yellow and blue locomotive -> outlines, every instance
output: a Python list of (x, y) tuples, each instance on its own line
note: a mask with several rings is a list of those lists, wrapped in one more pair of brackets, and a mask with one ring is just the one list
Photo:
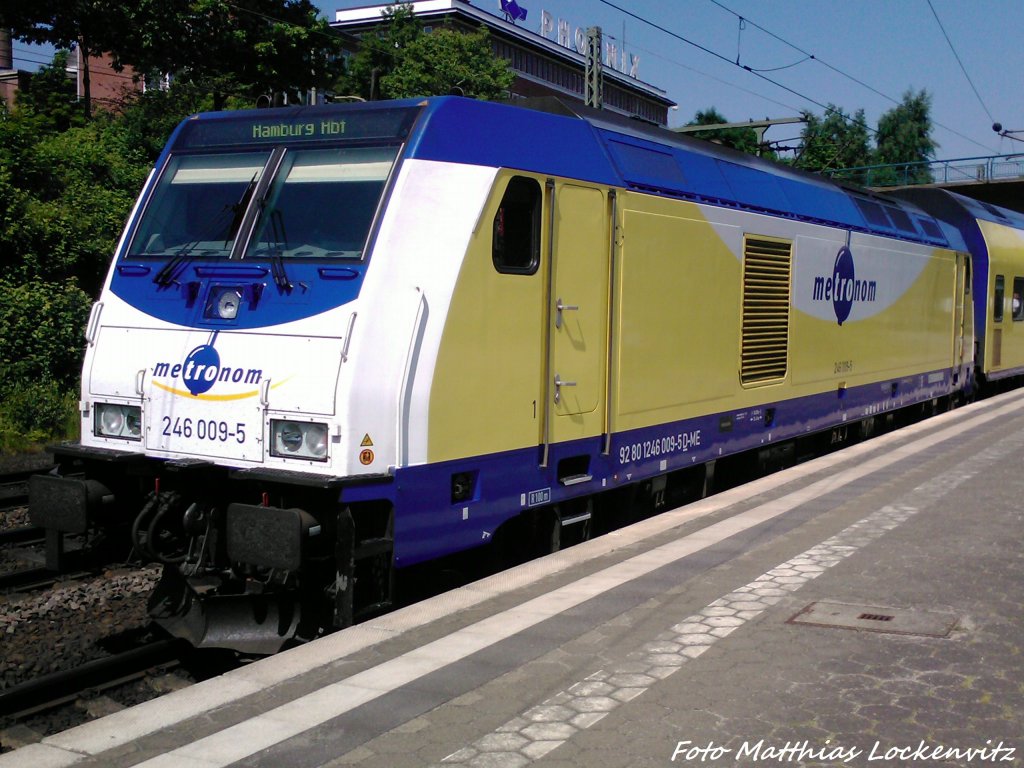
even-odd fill
[(57, 448), (58, 471), (33, 483), (32, 514), (58, 534), (114, 520), (129, 525), (135, 547), (166, 564), (152, 608), (165, 627), (198, 643), (266, 653), (387, 606), (396, 570), (482, 546), (544, 551), (587, 537), (610, 500), (640, 493), (656, 508), (741, 455), (780, 460), (807, 436), (870, 429), (886, 415), (970, 393), (975, 381), (971, 257), (977, 248), (955, 224), (916, 205), (837, 186), (824, 179), (597, 111), (528, 108), (448, 98), (197, 115), (178, 127), (139, 198), (89, 322), (81, 394), (82, 442)]

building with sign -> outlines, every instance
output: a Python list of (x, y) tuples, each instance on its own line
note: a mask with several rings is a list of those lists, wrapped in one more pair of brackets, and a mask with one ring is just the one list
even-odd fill
[[(565, 20), (546, 10), (526, 7), (520, 0), (478, 0), (494, 5), (494, 13), (486, 11), (466, 0), (416, 0), (407, 4), (426, 30), (443, 25), (471, 31), (484, 27), (488, 30), (495, 55), (507, 61), (516, 78), (512, 88), (512, 97), (557, 96), (571, 101), (584, 102), (586, 68), (587, 26)], [(603, 105), (605, 109), (660, 125), (667, 125), (668, 109), (676, 104), (662, 90), (641, 80), (641, 58), (623, 47), (621, 42), (607, 37), (602, 45), (603, 81)], [(379, 25), (382, 13), (389, 5), (377, 5), (336, 11), (332, 27), (357, 37)]]
[[(89, 56), (90, 97), (94, 107), (116, 111), (128, 92), (142, 90), (145, 86), (134, 78), (134, 72), (129, 66), (119, 72), (114, 69), (111, 56), (107, 54)], [(0, 101), (4, 101), (9, 109), (13, 109), (18, 91), (27, 88), (34, 72), (16, 67), (11, 31), (0, 29)], [(76, 85), (76, 96), (79, 101), (84, 98), (85, 90), (84, 77), (85, 73), (80, 48), (76, 47), (69, 55), (66, 67), (66, 74)], [(34, 70), (43, 57), (51, 57), (53, 48), (41, 47), (30, 61)]]

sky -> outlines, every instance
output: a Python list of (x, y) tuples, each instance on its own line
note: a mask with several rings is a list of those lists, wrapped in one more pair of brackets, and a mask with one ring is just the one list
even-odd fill
[[(679, 106), (669, 114), (670, 127), (691, 122), (696, 112), (714, 107), (730, 121), (798, 116), (805, 109), (821, 116), (829, 103), (849, 114), (864, 108), (866, 121), (873, 130), (880, 116), (897, 104), (908, 90), (925, 90), (931, 95), (936, 158), (944, 160), (1024, 152), (1024, 0), (516, 0), (529, 14), (521, 26), (539, 34), (543, 10), (575, 27), (601, 26), (604, 35), (639, 59), (638, 78), (662, 90)], [(14, 41), (15, 67), (32, 69), (49, 59), (49, 55)], [(374, 4), (375, 0), (313, 0), (327, 18), (333, 20), (335, 10)], [(794, 146), (800, 126), (789, 125), (770, 128), (766, 138)], [(479, 9), (500, 15), (500, 0), (471, 0)], [(1020, 140), (1000, 136), (991, 129), (995, 121), (1016, 134)]]
[[(939, 145), (935, 156), (941, 160), (1024, 152), (1024, 141), (1002, 138), (991, 129), (995, 121), (1024, 140), (1024, 4), (1021, 0), (516, 0), (529, 14), (519, 25), (539, 34), (543, 11), (569, 22), (570, 29), (599, 25), (604, 35), (624, 42), (625, 51), (639, 57), (638, 78), (661, 89), (680, 106), (669, 114), (670, 127), (691, 122), (696, 112), (714, 107), (730, 121), (798, 116), (804, 110), (823, 116), (825, 105), (833, 104), (848, 114), (864, 108), (867, 125), (873, 129), (882, 114), (895, 106), (908, 90), (926, 90), (932, 97), (933, 137)], [(336, 9), (371, 5), (368, 0), (314, 0), (330, 20)], [(799, 134), (799, 124), (772, 127), (765, 138), (792, 145)], [(474, 6), (500, 15), (500, 0), (473, 0)]]

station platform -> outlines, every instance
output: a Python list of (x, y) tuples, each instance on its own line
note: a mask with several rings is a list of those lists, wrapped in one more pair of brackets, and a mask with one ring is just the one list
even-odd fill
[(1016, 391), (959, 409), (673, 511), (193, 686), (0, 756), (0, 768), (86, 766), (165, 768), (306, 768), (430, 766), (600, 768), (681, 765), (1024, 766), (1024, 391)]

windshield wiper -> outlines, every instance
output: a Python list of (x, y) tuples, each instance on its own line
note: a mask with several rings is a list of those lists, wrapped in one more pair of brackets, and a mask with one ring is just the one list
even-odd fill
[(177, 282), (177, 278), (181, 271), (187, 264), (191, 257), (191, 253), (198, 244), (198, 239), (183, 246), (175, 254), (157, 273), (154, 277), (153, 282), (160, 287), (168, 287)]
[(270, 222), (275, 246), (270, 250), (271, 268), (274, 281), (280, 290), (290, 293), (293, 287), (286, 273), (282, 251), (280, 244), (284, 243), (284, 248), (288, 249), (288, 242), (281, 210), (275, 210), (270, 217)]
[(234, 214), (229, 228), (225, 238), (225, 248), (229, 241), (233, 240), (242, 222), (251, 197), (257, 185), (257, 177), (260, 172), (255, 172), (240, 198), (230, 209)]
[[(178, 250), (173, 257), (155, 276), (153, 282), (161, 287), (168, 287), (178, 281), (176, 279), (181, 272), (183, 267), (190, 261), (193, 251), (202, 239), (195, 239)], [(256, 172), (248, 183), (241, 196), (235, 204), (225, 206), (218, 215), (218, 219), (214, 221), (215, 226), (221, 216), (229, 210), (234, 214), (225, 238), (224, 243), (226, 249), (229, 242), (233, 240), (241, 224), (250, 199), (257, 185), (258, 172)]]

